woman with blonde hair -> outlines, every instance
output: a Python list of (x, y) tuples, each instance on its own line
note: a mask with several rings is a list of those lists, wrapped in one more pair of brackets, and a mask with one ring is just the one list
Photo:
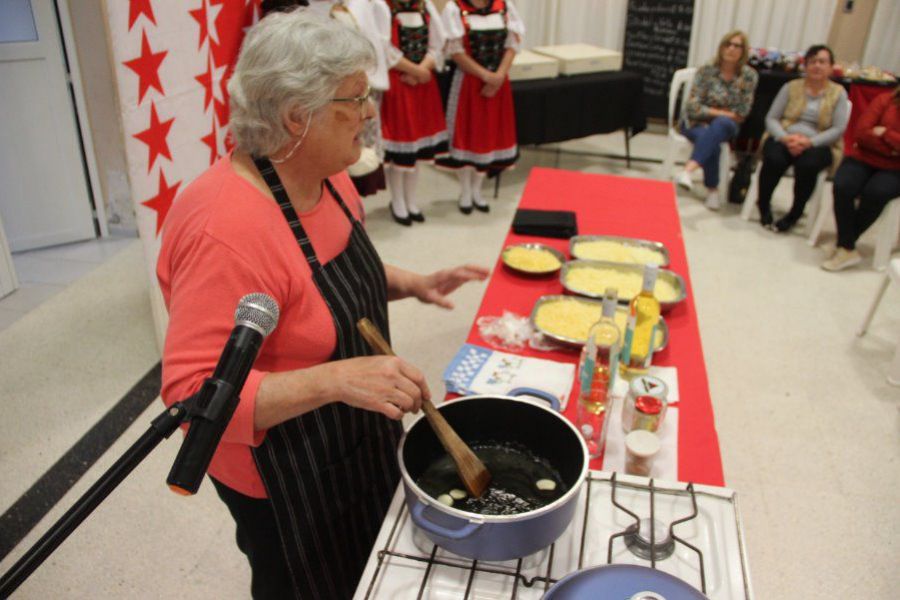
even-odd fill
[(720, 144), (734, 138), (751, 108), (754, 94), (758, 81), (758, 73), (747, 65), (749, 50), (748, 36), (743, 31), (735, 30), (726, 34), (720, 41), (716, 57), (710, 64), (701, 67), (697, 70), (686, 106), (687, 123), (682, 126), (682, 133), (695, 144), (692, 153), (684, 169), (676, 178), (678, 185), (688, 190), (692, 189), (692, 172), (702, 168), (707, 191), (706, 207), (716, 211), (721, 205), (718, 193)]

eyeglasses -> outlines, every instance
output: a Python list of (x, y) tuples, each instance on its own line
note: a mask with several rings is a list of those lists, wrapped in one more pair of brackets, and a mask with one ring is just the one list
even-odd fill
[(723, 44), (723, 48), (732, 48), (741, 49), (745, 48), (743, 43), (738, 43), (730, 42), (730, 41)]
[(333, 102), (356, 102), (360, 111), (360, 118), (365, 120), (368, 104), (372, 99), (372, 95), (373, 91), (369, 85), (367, 85), (365, 93), (363, 95), (354, 97), (338, 97), (330, 99)]

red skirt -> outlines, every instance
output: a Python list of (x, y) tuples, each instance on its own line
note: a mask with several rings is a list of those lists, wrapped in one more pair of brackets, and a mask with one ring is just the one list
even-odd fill
[(418, 160), (432, 161), (436, 156), (446, 154), (448, 137), (438, 85), (434, 76), (428, 83), (411, 86), (401, 81), (401, 73), (395, 69), (389, 71), (390, 87), (383, 97), (381, 107), (382, 136), (385, 150), (385, 162), (404, 167), (413, 167)]
[(455, 168), (473, 166), (481, 171), (498, 171), (512, 166), (518, 158), (518, 151), (514, 107), (511, 86), (508, 78), (493, 98), (487, 98), (480, 94), (484, 82), (458, 69), (453, 76), (447, 107), (447, 122), (450, 133), (449, 156), (437, 161), (440, 166)]

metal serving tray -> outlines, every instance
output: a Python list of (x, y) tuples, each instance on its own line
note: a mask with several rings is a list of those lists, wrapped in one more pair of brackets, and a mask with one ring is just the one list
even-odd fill
[(616, 242), (626, 246), (644, 247), (662, 253), (663, 261), (659, 266), (664, 268), (670, 264), (670, 256), (667, 247), (660, 242), (634, 238), (616, 236), (600, 235), (578, 235), (570, 238), (569, 249), (569, 253), (574, 259), (591, 260), (597, 260), (587, 257), (579, 256), (576, 250), (578, 243), (597, 241), (605, 241)]
[[(509, 269), (517, 273), (530, 276), (540, 276), (553, 274), (560, 270), (561, 266), (567, 262), (566, 256), (560, 251), (552, 247), (539, 243), (521, 243), (517, 244), (512, 244), (504, 248), (501, 253), (501, 259), (504, 265)], [(517, 247), (544, 251), (548, 252), (558, 259), (560, 263), (560, 267), (548, 270), (540, 271), (531, 271), (522, 269), (514, 266), (509, 263), (506, 256), (509, 250)]]
[[(560, 273), (560, 280), (563, 288), (572, 293), (591, 298), (602, 299), (603, 293), (593, 293), (584, 291), (571, 287), (567, 282), (569, 271), (574, 268), (584, 267), (611, 268), (623, 271), (630, 271), (635, 272), (642, 277), (644, 266), (637, 264), (620, 263), (605, 261), (581, 260), (573, 260), (564, 264)], [(661, 310), (666, 311), (670, 309), (686, 298), (686, 286), (682, 277), (676, 273), (665, 269), (659, 269), (658, 279), (667, 280), (678, 290), (678, 296), (673, 300), (664, 302), (660, 301)], [(619, 295), (619, 303), (629, 303), (631, 299)]]
[[(548, 338), (569, 346), (578, 347), (582, 347), (586, 341), (555, 334), (542, 328), (537, 325), (536, 318), (539, 308), (544, 304), (557, 301), (579, 302), (597, 306), (602, 309), (602, 301), (568, 295), (546, 295), (539, 298), (536, 302), (530, 316), (530, 320), (533, 327), (542, 334)], [(655, 349), (656, 352), (663, 349), (667, 346), (669, 339), (669, 330), (664, 318), (661, 317), (659, 323), (659, 329), (662, 339)], [(618, 306), (616, 312), (627, 312), (627, 306)]]

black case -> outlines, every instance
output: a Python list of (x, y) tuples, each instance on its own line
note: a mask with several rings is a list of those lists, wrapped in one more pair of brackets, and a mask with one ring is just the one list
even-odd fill
[(558, 211), (519, 209), (515, 215), (512, 226), (513, 232), (522, 235), (529, 235), (567, 239), (578, 234), (576, 213), (569, 211)]

